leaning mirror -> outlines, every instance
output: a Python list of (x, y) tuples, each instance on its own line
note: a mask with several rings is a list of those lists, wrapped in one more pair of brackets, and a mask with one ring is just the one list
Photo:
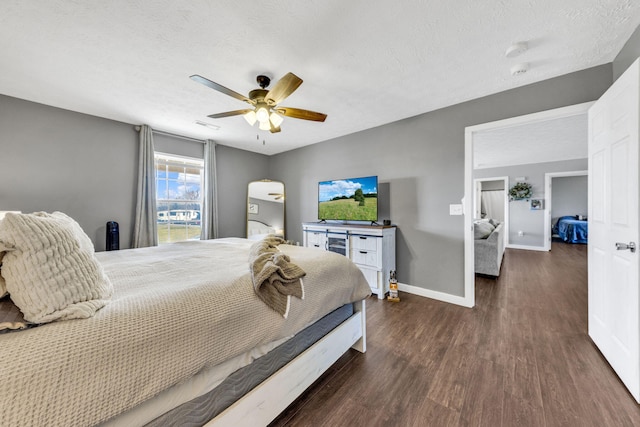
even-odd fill
[(285, 220), (285, 191), (283, 182), (264, 180), (252, 182), (248, 184), (247, 212), (247, 238), (256, 240), (260, 240), (267, 235), (273, 234), (284, 238)]

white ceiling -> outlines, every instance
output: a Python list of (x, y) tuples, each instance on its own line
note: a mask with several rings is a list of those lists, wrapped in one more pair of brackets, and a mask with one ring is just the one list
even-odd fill
[[(640, 22), (640, 2), (633, 0), (431, 0), (398, 2), (389, 0), (317, 1), (274, 0), (266, 2), (242, 0), (197, 0), (186, 2), (163, 0), (29, 0), (2, 0), (0, 15), (0, 94), (6, 95), (133, 124), (148, 124), (158, 130), (204, 139), (211, 138), (219, 143), (265, 154), (273, 154), (363, 130), (511, 88), (611, 62)], [(245, 108), (246, 104), (189, 80), (189, 74), (200, 74), (243, 95), (256, 88), (255, 75), (263, 73), (277, 80), (291, 70), (305, 81), (282, 105), (327, 113), (327, 122), (319, 123), (286, 118), (279, 135), (253, 129), (239, 116), (213, 120), (206, 115)], [(527, 40), (530, 49), (514, 59), (504, 57), (509, 44)], [(519, 62), (529, 62), (530, 71), (512, 78), (508, 69)], [(221, 126), (217, 131), (193, 123), (200, 120)]]
[(532, 164), (575, 159), (585, 159), (588, 155), (588, 130), (587, 113), (567, 117), (551, 119), (534, 123), (483, 131), (474, 133), (473, 146), (474, 169), (482, 169), (525, 164)]

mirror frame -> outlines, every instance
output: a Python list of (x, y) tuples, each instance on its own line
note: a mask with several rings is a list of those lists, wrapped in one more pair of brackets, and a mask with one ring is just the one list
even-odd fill
[(267, 183), (280, 184), (282, 187), (282, 233), (281, 237), (286, 240), (286, 190), (284, 182), (280, 181), (276, 181), (268, 179), (261, 179), (263, 180), (252, 181), (248, 183), (247, 188), (247, 195), (245, 207), (245, 237), (249, 239), (249, 225), (250, 193), (250, 189), (252, 184), (261, 183)]

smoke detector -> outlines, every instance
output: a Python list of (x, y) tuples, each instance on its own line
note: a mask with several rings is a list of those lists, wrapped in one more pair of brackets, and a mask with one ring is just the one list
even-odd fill
[(512, 76), (516, 76), (521, 75), (527, 72), (529, 68), (529, 64), (527, 63), (521, 63), (515, 65), (511, 67), (510, 71)]
[(512, 58), (517, 56), (521, 54), (527, 50), (528, 46), (527, 42), (517, 42), (508, 47), (504, 55), (508, 58)]

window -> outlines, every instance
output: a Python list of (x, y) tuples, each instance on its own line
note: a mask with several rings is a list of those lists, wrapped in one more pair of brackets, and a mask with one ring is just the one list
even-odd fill
[(159, 244), (187, 240), (199, 240), (201, 232), (201, 212), (203, 201), (203, 180), (204, 160), (155, 152), (157, 218), (158, 238)]

